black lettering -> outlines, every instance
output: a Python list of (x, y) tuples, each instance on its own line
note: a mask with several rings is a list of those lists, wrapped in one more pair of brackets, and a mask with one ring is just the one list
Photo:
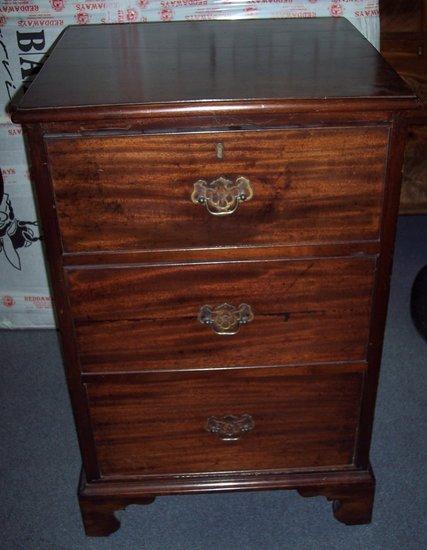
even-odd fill
[(17, 31), (17, 39), (20, 50), (24, 52), (28, 52), (32, 49), (39, 51), (43, 50), (45, 46), (45, 41), (44, 32), (43, 30), (39, 32), (21, 32)]
[(21, 74), (23, 79), (24, 79), (31, 75), (34, 76), (41, 69), (42, 63), (33, 60), (29, 60), (22, 57), (20, 57)]

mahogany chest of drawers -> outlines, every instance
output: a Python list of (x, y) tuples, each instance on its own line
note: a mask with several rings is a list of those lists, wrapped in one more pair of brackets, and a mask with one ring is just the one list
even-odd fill
[(335, 518), (349, 525), (370, 522), (374, 495), (374, 479), (368, 458), (387, 304), (404, 141), (404, 112), (416, 106), (416, 97), (374, 49), (346, 20), (316, 19), (91, 26), (67, 28), (14, 113), (13, 120), (23, 123), (28, 140), (32, 173), (38, 197), (65, 364), (83, 462), (79, 499), (87, 535), (108, 535), (120, 526), (113, 512), (134, 503), (149, 503), (157, 495), (211, 491), (296, 488), (303, 496), (322, 495), (333, 501)]

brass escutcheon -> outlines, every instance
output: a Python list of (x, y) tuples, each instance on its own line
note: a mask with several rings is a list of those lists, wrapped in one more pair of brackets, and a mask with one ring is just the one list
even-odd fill
[(217, 216), (230, 215), (237, 209), (239, 203), (250, 200), (253, 196), (253, 191), (251, 187), (249, 179), (242, 176), (237, 177), (235, 182), (223, 176), (221, 176), (209, 183), (205, 180), (200, 179), (195, 183), (191, 197), (192, 203), (204, 205), (210, 214)]
[(246, 324), (253, 320), (254, 316), (251, 307), (247, 304), (242, 304), (238, 307), (225, 303), (215, 307), (207, 305), (202, 306), (198, 315), (198, 319), (200, 323), (210, 326), (214, 332), (220, 335), (232, 335), (237, 333), (242, 325)]
[(250, 414), (245, 413), (238, 416), (232, 415), (227, 415), (219, 417), (212, 416), (207, 419), (206, 430), (211, 433), (215, 434), (224, 441), (237, 441), (244, 434), (250, 431), (254, 428), (254, 422)]

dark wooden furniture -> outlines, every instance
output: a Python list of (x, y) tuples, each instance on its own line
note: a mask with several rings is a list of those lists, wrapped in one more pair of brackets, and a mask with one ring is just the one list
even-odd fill
[(24, 123), (41, 212), (68, 381), (83, 460), (79, 499), (87, 534), (106, 535), (120, 527), (113, 511), (134, 503), (149, 503), (156, 495), (210, 491), (265, 489), (297, 489), (303, 496), (322, 495), (334, 502), (334, 516), (346, 524), (367, 523), (371, 518), (375, 482), (368, 460), (388, 294), (404, 141), (404, 113), (417, 105), (415, 95), (348, 21), (336, 19), (118, 25), (67, 28), (14, 114), (14, 121)]
[(411, 316), (414, 324), (421, 336), (427, 341), (427, 263), (418, 273), (414, 281), (411, 292)]
[(412, 87), (422, 101), (422, 108), (413, 112), (410, 120), (405, 157), (401, 198), (400, 213), (405, 214), (427, 214), (427, 208), (427, 0), (380, 0), (381, 38), (381, 52), (386, 59)]

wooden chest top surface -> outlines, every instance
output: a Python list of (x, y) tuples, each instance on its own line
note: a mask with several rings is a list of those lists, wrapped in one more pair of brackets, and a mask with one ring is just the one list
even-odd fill
[(75, 118), (85, 118), (88, 109), (112, 106), (176, 105), (184, 108), (195, 103), (211, 106), (216, 102), (237, 103), (258, 102), (261, 110), (270, 102), (279, 103), (283, 109), (301, 101), (313, 100), (323, 103), (359, 99), (381, 108), (399, 99), (401, 105), (413, 106), (415, 96), (377, 51), (347, 20), (340, 18), (319, 18), (321, 19), (185, 22), (164, 23), (72, 26), (65, 30), (39, 74), (23, 98), (15, 115), (15, 120), (26, 122), (38, 112), (41, 121), (51, 109), (50, 120), (71, 109)]

